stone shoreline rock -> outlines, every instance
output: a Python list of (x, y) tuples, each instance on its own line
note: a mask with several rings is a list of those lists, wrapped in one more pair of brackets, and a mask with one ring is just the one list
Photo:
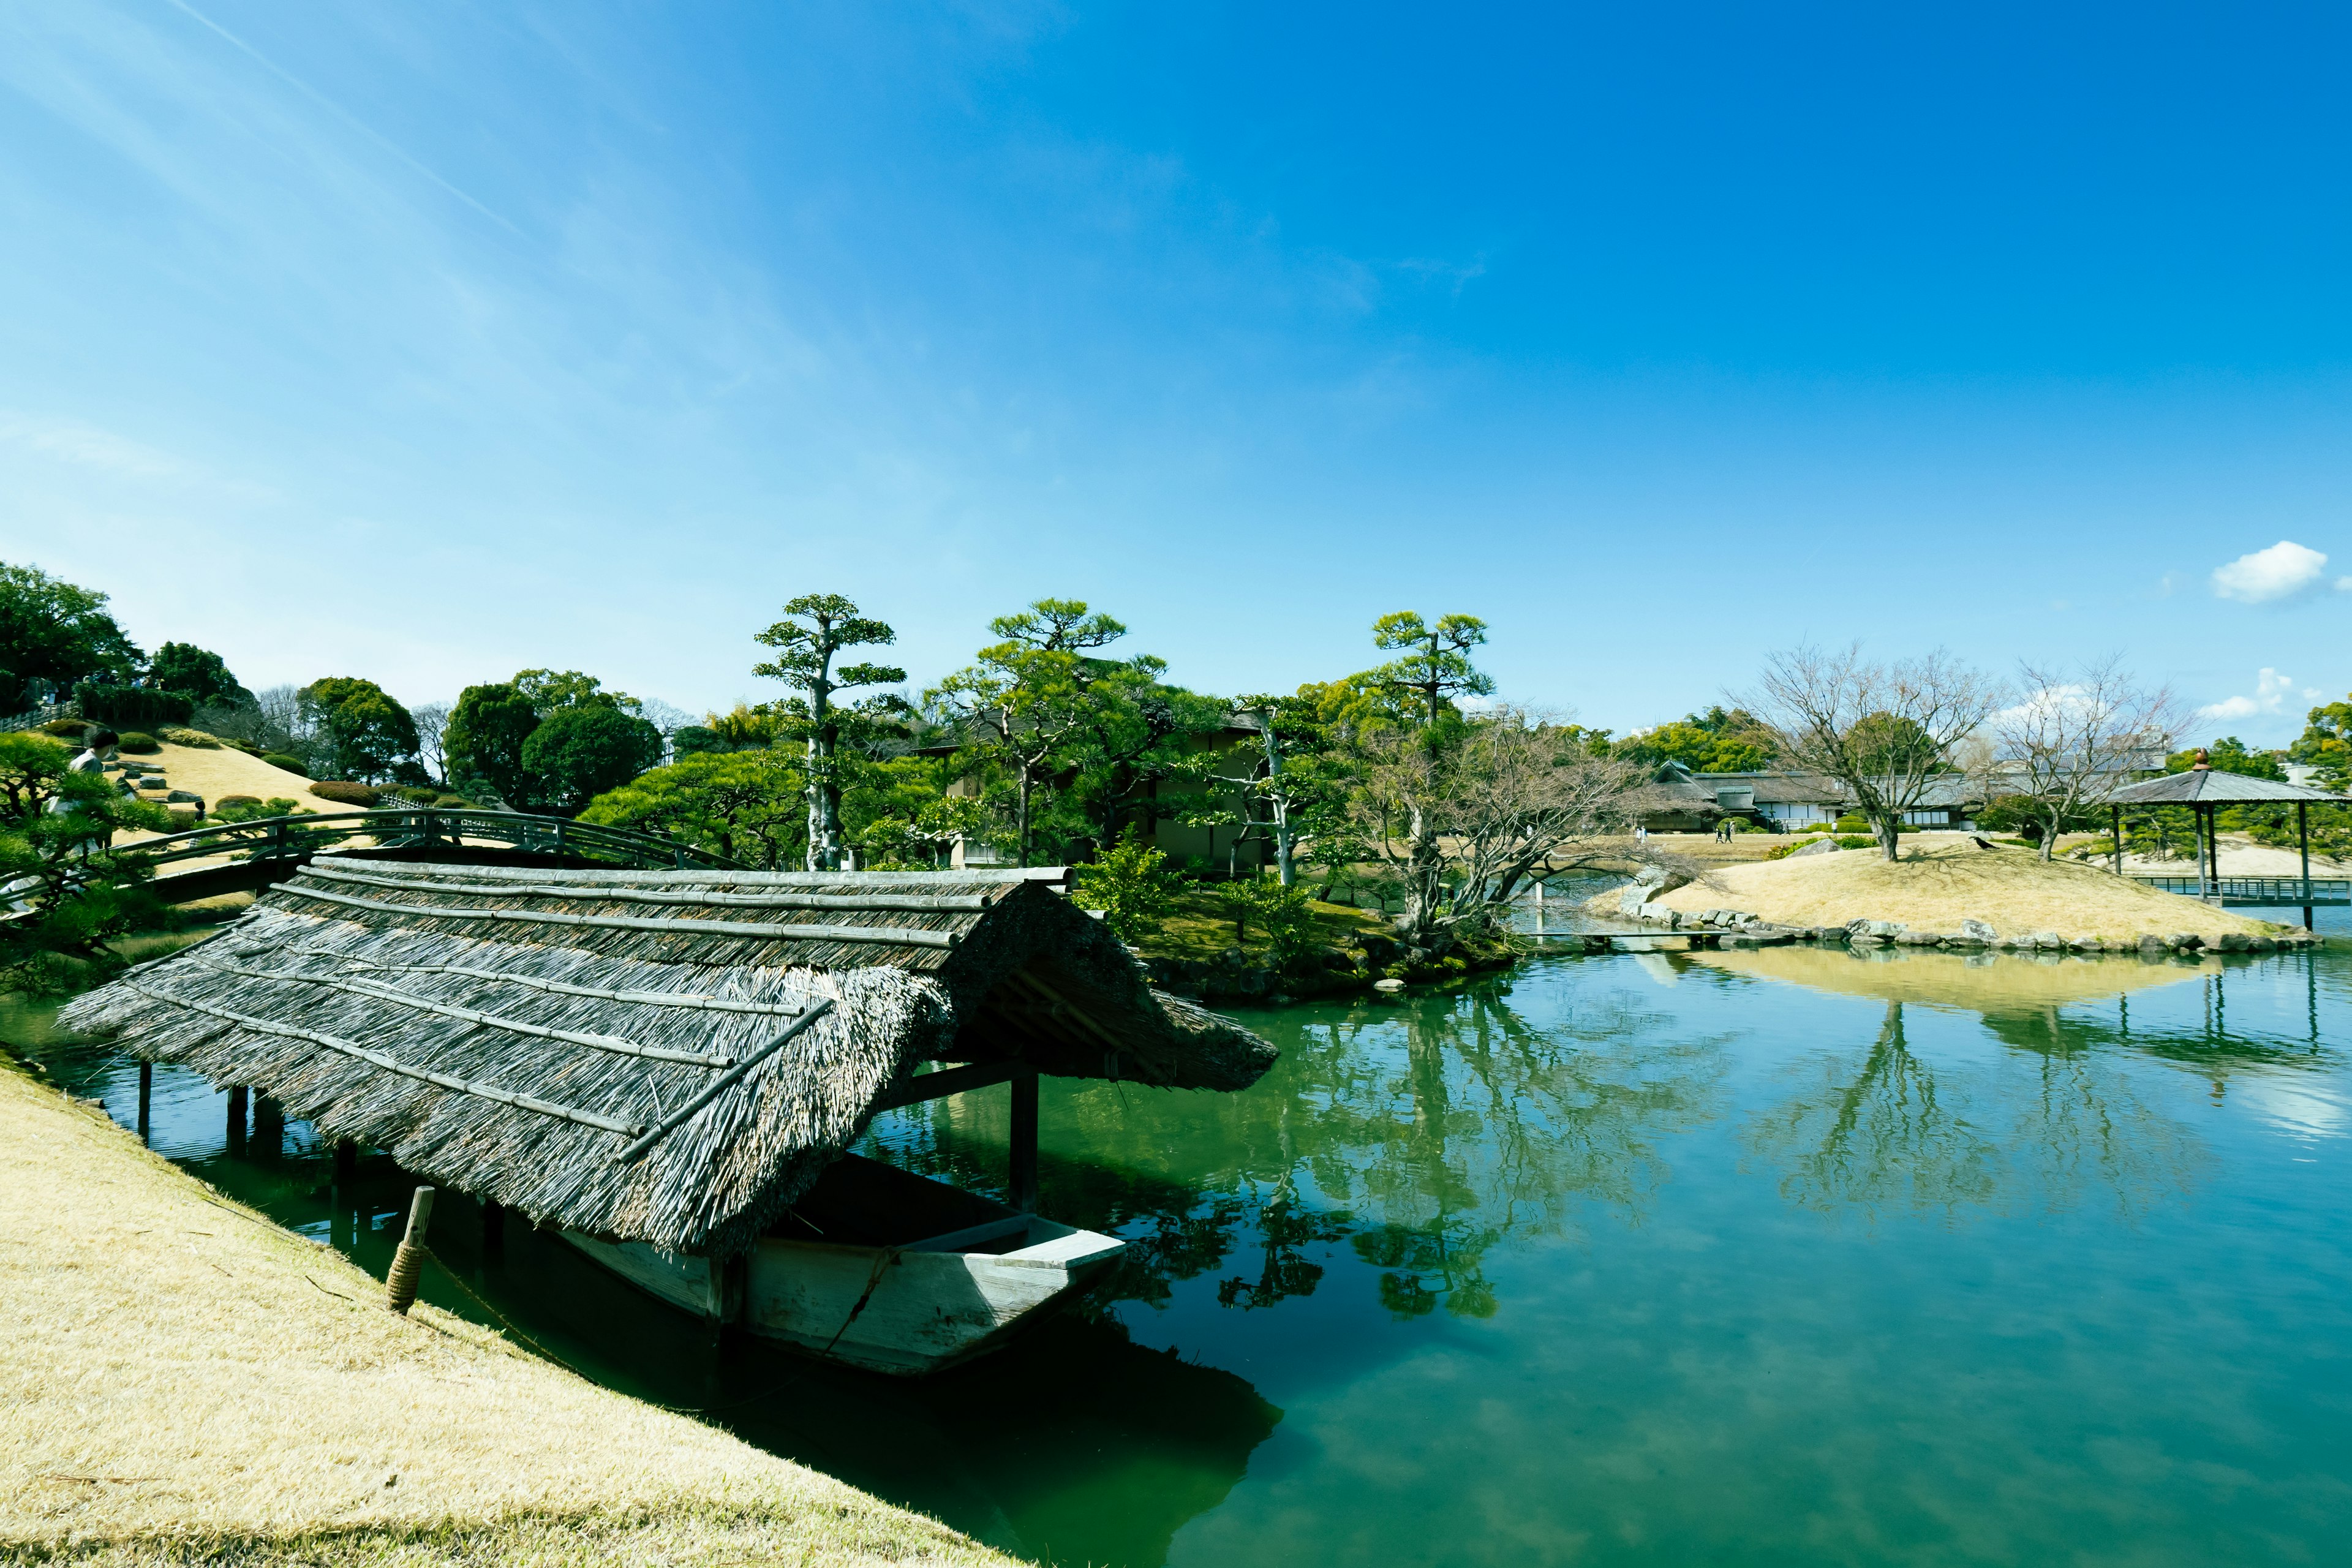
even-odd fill
[(1895, 946), (1939, 950), (2163, 954), (2201, 950), (2258, 953), (2305, 949), (2322, 945), (2325, 940), (2308, 930), (2290, 929), (2275, 936), (2231, 932), (2209, 940), (2191, 933), (2142, 936), (2134, 942), (2109, 942), (2095, 935), (2069, 936), (2051, 931), (2000, 936), (1990, 923), (1971, 918), (1952, 932), (1913, 931), (1902, 922), (1856, 919), (1841, 927), (1783, 927), (1745, 911), (1717, 908), (1690, 914), (1649, 903), (1645, 900), (1623, 909), (1628, 917), (1664, 931), (1719, 933), (1727, 943), (1745, 946), (1796, 941), (1843, 942), (1858, 948)]

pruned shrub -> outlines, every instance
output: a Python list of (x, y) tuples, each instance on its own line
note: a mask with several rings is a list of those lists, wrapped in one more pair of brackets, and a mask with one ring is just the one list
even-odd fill
[(310, 793), (315, 796), (332, 802), (367, 809), (376, 808), (382, 798), (381, 792), (373, 786), (351, 781), (320, 781), (310, 785)]
[(1877, 842), (1874, 837), (1864, 835), (1843, 835), (1834, 839), (1840, 848), (1845, 850), (1868, 848), (1875, 847)]
[(273, 766), (294, 773), (307, 774), (307, 765), (301, 759), (281, 752), (265, 752), (261, 760)]
[(38, 726), (38, 732), (54, 738), (74, 742), (80, 742), (91, 726), (87, 721), (77, 719), (58, 719)]
[(139, 755), (157, 753), (161, 749), (160, 743), (152, 736), (136, 731), (121, 733), (116, 747), (121, 752)]
[(182, 727), (167, 727), (162, 732), (163, 739), (173, 744), (197, 749), (220, 749), (223, 743), (219, 739), (206, 732)]
[(462, 795), (452, 794), (445, 794), (435, 798), (431, 803), (436, 808), (471, 809), (474, 803)]
[(225, 795), (216, 803), (217, 807), (224, 809), (234, 807), (253, 806), (257, 807), (262, 804), (259, 797), (239, 794)]

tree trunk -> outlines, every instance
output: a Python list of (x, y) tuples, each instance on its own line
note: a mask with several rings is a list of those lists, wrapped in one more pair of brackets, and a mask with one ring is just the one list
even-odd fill
[(1274, 818), (1278, 882), (1285, 889), (1293, 886), (1292, 837), (1287, 819), (1286, 804), (1281, 793), (1282, 760), (1274, 732), (1272, 712), (1267, 710), (1263, 716), (1270, 780), (1275, 785), (1268, 797)]
[(2053, 810), (2050, 814), (2039, 847), (2038, 858), (2043, 863), (2052, 862), (2055, 839), (2058, 835), (2062, 816), (2059, 811)]
[(1898, 848), (1900, 833), (1900, 820), (1896, 814), (1887, 811), (1877, 811), (1870, 814), (1870, 819), (1874, 832), (1879, 840), (1883, 858), (1890, 863), (1899, 859)]
[(1443, 897), (1443, 859), (1438, 851), (1435, 832), (1417, 805), (1412, 811), (1411, 829), (1412, 852), (1406, 879), (1405, 932), (1413, 942), (1420, 942), (1433, 939), (1438, 930), (1438, 911)]
[(1028, 868), (1031, 850), (1030, 826), (1031, 775), (1025, 764), (1020, 771), (1017, 815), (1017, 864), (1024, 868)]

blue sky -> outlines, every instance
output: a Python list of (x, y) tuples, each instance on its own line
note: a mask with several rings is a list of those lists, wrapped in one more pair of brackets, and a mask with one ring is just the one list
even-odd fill
[(1986, 665), (2121, 653), (2251, 741), (2291, 737), (2312, 694), (2348, 689), (2352, 381), (2345, 12), (2325, 7), (1454, 6), (383, 5), (88, 0), (0, 7), (0, 552), (110, 590), (134, 637), (215, 647), (250, 685), (360, 673), (420, 701), (531, 665), (574, 667), (690, 708), (761, 695), (751, 637), (794, 592), (831, 588), (895, 623), (918, 682), (967, 658), (991, 616), (1045, 593), (1089, 599), (1202, 689), (1278, 689), (1369, 664), (1368, 623), (1396, 607), (1484, 616), (1504, 694), (1622, 730), (1673, 716), (1748, 682), (1762, 653), (1809, 637), (1906, 654), (1941, 644)]

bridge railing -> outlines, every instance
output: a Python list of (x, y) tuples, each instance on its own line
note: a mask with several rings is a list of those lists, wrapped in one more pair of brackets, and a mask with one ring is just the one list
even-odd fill
[(449, 847), (486, 841), (529, 852), (617, 861), (635, 868), (687, 868), (743, 869), (740, 863), (674, 839), (565, 818), (516, 813), (416, 807), (279, 816), (207, 826), (132, 844), (157, 867), (184, 860), (224, 857), (254, 859), (299, 857), (355, 838), (368, 838), (385, 847)]
[[(2205, 884), (2210, 894), (2230, 901), (2284, 906), (2300, 906), (2305, 900), (2305, 883), (2301, 877), (2266, 878), (2226, 877)], [(2160, 890), (2194, 898), (2200, 895), (2200, 881), (2196, 876), (2133, 874), (2133, 879)], [(2352, 879), (2314, 877), (2307, 885), (2314, 902), (2341, 902), (2352, 899)]]

